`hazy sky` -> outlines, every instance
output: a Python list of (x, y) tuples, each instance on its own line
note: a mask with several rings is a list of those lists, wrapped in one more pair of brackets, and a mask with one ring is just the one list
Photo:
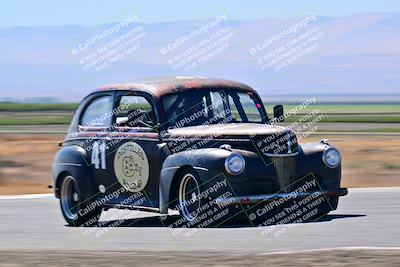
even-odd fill
[(35, 25), (64, 25), (69, 24), (92, 25), (119, 21), (133, 14), (137, 14), (140, 22), (154, 22), (188, 20), (207, 18), (224, 13), (231, 18), (238, 19), (271, 18), (284, 18), (312, 14), (327, 16), (339, 16), (370, 12), (383, 12), (400, 13), (400, 0), (394, 0), (319, 0), (281, 0), (277, 1), (255, 0), (240, 1), (228, 0), (180, 0), (141, 1), (127, 0), (119, 0), (115, 1), (105, 0), (70, 0), (66, 1), (42, 0), (21, 0), (9, 1), (1, 0), (0, 13), (0, 27)]

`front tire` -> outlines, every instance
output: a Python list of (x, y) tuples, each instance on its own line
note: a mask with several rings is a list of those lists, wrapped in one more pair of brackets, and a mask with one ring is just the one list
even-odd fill
[(201, 191), (201, 184), (196, 172), (189, 169), (182, 174), (178, 187), (178, 208), (180, 215), (186, 222), (190, 223), (195, 221), (199, 217), (201, 209), (201, 201), (200, 197)]
[(66, 221), (69, 225), (77, 227), (82, 226), (92, 226), (97, 223), (101, 215), (102, 207), (96, 207), (89, 208), (88, 205), (84, 204), (87, 198), (81, 193), (82, 191), (77, 180), (71, 175), (66, 175), (63, 179), (61, 183), (60, 190), (60, 205), (63, 216)]
[(206, 228), (218, 226), (229, 218), (230, 211), (228, 207), (218, 206), (215, 202), (215, 197), (224, 192), (223, 188), (218, 194), (218, 189), (212, 189), (214, 183), (208, 181), (204, 183), (202, 181), (195, 170), (191, 168), (185, 168), (181, 174), (177, 187), (177, 193), (176, 206), (180, 215), (180, 219), (174, 223), (174, 227), (191, 227)]

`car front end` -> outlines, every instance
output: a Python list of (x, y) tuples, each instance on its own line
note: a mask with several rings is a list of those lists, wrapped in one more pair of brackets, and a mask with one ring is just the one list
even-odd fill
[[(169, 140), (169, 146), (171, 150), (182, 149), (182, 154), (188, 147), (181, 144), (190, 140), (192, 146), (196, 144), (196, 150), (189, 150), (188, 154), (201, 153), (196, 163), (198, 166), (202, 166), (208, 171), (200, 170), (199, 174), (205, 182), (212, 177), (214, 183), (227, 179), (232, 193), (229, 197), (215, 195), (217, 205), (258, 205), (264, 202), (272, 202), (282, 199), (293, 201), (304, 199), (311, 195), (320, 195), (324, 197), (326, 202), (322, 212), (326, 213), (337, 208), (339, 197), (347, 194), (347, 188), (340, 188), (341, 176), (341, 156), (339, 150), (331, 145), (326, 139), (317, 142), (307, 143), (302, 145), (298, 144), (295, 133), (286, 128), (272, 125), (248, 124), (232, 124), (228, 125), (221, 125), (197, 126), (177, 129), (170, 131)], [(207, 159), (206, 155), (210, 153), (216, 154), (211, 159)], [(216, 148), (225, 152), (222, 153), (214, 152)], [(214, 136), (206, 142), (207, 136)]]

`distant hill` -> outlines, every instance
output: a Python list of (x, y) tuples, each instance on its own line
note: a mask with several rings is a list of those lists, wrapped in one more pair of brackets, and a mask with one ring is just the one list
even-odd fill
[[(72, 25), (60, 26), (44, 26), (0, 28), (0, 100), (43, 97), (58, 98), (65, 101), (77, 101), (88, 92), (102, 84), (134, 80), (142, 77), (171, 75), (219, 77), (236, 80), (252, 85), (264, 96), (293, 94), (297, 95), (330, 94), (351, 94), (354, 99), (365, 94), (395, 94), (400, 92), (400, 14), (362, 14), (345, 17), (316, 17), (294, 32), (290, 33), (261, 49), (272, 36), (278, 36), (305, 19), (303, 17), (284, 19), (263, 19), (248, 21), (228, 20), (219, 21), (216, 26), (209, 26), (207, 33), (199, 33), (204, 25), (208, 25), (214, 20), (188, 21), (148, 24), (140, 24), (133, 22), (128, 25), (98, 41), (74, 55), (72, 50), (86, 44), (116, 25), (110, 24), (89, 27)], [(92, 68), (84, 72), (78, 61), (132, 30), (140, 26), (140, 31), (144, 33), (136, 48), (128, 55), (99, 71)], [(259, 65), (260, 59), (285, 44), (289, 52), (289, 44), (316, 27), (323, 33), (311, 44), (318, 44), (315, 48), (297, 59), (287, 66), (277, 71), (272, 68), (264, 70)], [(217, 36), (224, 28), (233, 34), (225, 42), (217, 37), (212, 41), (222, 41), (216, 48), (212, 49), (216, 55), (203, 59), (197, 67), (188, 71), (183, 68), (173, 69), (169, 61), (197, 44), (199, 52), (204, 48), (205, 39)], [(251, 49), (257, 49), (255, 54), (250, 53)], [(162, 49), (166, 49), (166, 53), (161, 53)]]

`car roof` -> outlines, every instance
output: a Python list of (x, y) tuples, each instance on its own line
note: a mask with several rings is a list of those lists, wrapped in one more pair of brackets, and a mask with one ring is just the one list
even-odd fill
[(228, 80), (199, 77), (181, 77), (177, 76), (175, 77), (168, 77), (148, 79), (139, 81), (120, 83), (103, 86), (97, 89), (97, 91), (120, 90), (131, 90), (147, 92), (152, 94), (156, 98), (160, 98), (165, 95), (173, 93), (186, 91), (199, 89), (216, 88), (233, 88), (240, 89), (251, 92), (257, 94), (257, 92), (249, 86), (238, 82)]

